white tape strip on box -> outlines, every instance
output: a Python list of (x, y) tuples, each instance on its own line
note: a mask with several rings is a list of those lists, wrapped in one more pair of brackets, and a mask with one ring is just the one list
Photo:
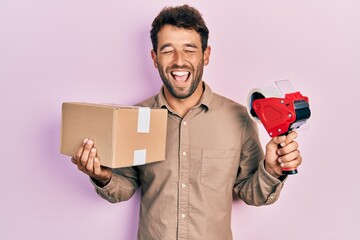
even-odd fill
[(135, 150), (134, 153), (133, 165), (135, 166), (140, 165), (144, 165), (146, 162), (146, 153), (147, 155), (146, 149), (141, 149), (139, 150)]
[[(138, 119), (137, 132), (142, 133), (149, 133), (150, 131), (150, 112), (151, 112), (150, 108), (143, 107), (139, 107), (138, 110)], [(143, 165), (146, 163), (147, 151), (146, 149), (138, 149), (140, 150), (135, 150), (134, 153), (133, 165), (135, 166), (139, 165)]]
[(139, 107), (138, 110), (138, 122), (137, 131), (140, 133), (149, 133), (150, 131), (150, 108), (143, 107)]

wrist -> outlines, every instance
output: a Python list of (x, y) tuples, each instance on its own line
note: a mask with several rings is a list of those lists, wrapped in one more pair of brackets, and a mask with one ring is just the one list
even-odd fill
[(99, 179), (92, 177), (91, 178), (95, 184), (99, 187), (104, 187), (111, 181), (111, 177), (110, 175), (109, 179), (104, 179), (106, 180), (100, 179)]
[(267, 172), (272, 176), (282, 181), (286, 176), (282, 174), (281, 169), (279, 174), (276, 170), (275, 170), (267, 165), (266, 161), (264, 161), (264, 167)]

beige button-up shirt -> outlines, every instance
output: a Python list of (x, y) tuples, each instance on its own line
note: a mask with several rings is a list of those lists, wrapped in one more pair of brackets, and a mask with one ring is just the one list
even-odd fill
[(129, 199), (141, 185), (141, 198), (140, 219), (138, 233), (138, 240), (181, 240), (185, 239), (198, 240), (232, 240), (231, 225), (231, 214), (233, 195), (240, 197), (246, 204), (259, 205), (271, 204), (277, 200), (283, 183), (269, 174), (264, 168), (264, 154), (258, 138), (257, 126), (249, 117), (245, 107), (237, 103), (212, 92), (208, 85), (204, 84), (204, 93), (198, 105), (194, 107), (182, 118), (168, 105), (162, 91), (139, 105), (143, 106), (168, 109), (168, 122), (166, 156), (165, 161), (134, 167), (115, 169), (112, 179), (105, 187), (101, 188), (95, 185), (97, 193), (102, 197), (111, 202), (119, 202)]

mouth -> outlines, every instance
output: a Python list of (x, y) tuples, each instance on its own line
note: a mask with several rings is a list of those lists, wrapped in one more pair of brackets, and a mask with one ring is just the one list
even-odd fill
[(189, 71), (172, 71), (171, 74), (172, 78), (175, 80), (178, 85), (182, 85), (186, 84), (187, 80), (189, 79), (190, 73)]

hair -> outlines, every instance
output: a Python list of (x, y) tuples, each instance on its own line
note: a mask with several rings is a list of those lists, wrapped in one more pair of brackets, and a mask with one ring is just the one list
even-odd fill
[(154, 20), (152, 24), (152, 28), (150, 32), (150, 35), (154, 51), (156, 54), (158, 42), (158, 33), (164, 25), (168, 24), (180, 28), (191, 29), (196, 31), (201, 37), (202, 49), (203, 53), (206, 50), (208, 42), (209, 32), (204, 20), (198, 10), (194, 8), (187, 5), (171, 7), (164, 7)]

